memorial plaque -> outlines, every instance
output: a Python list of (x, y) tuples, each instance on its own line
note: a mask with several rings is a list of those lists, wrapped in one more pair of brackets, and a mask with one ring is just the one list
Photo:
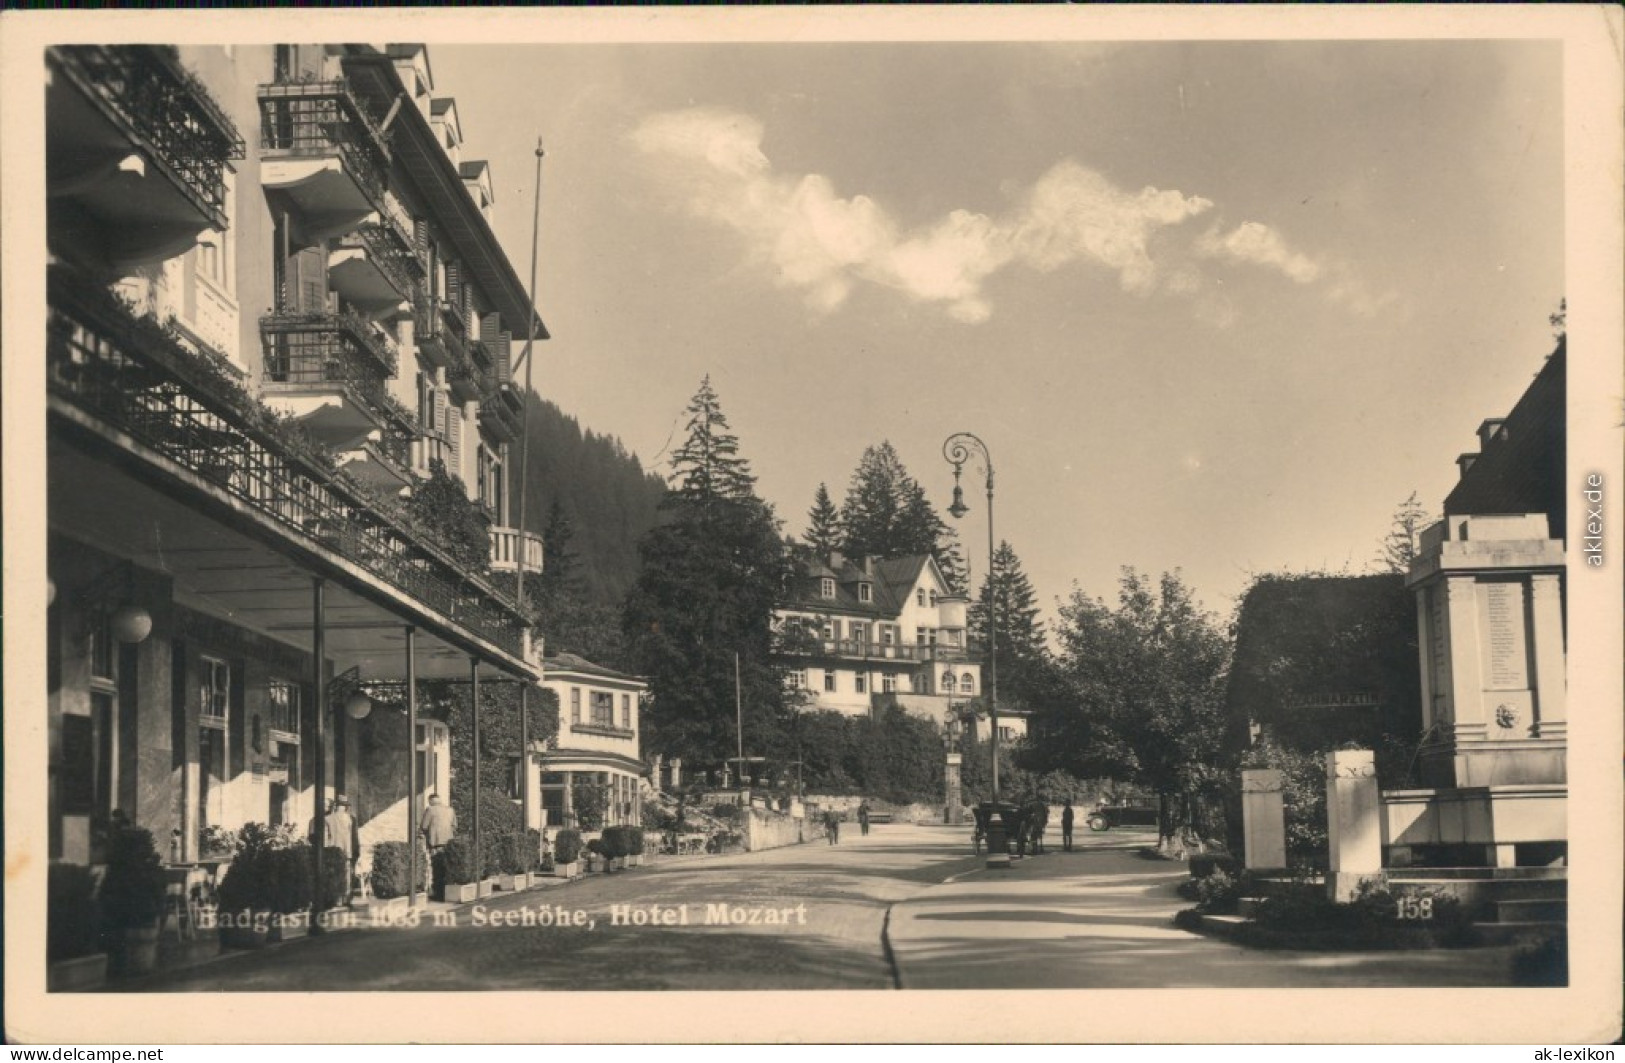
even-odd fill
[(1481, 585), (1480, 594), (1482, 645), (1485, 662), (1485, 688), (1496, 690), (1527, 690), (1528, 683), (1523, 584), (1510, 582), (1494, 582)]
[(1450, 673), (1447, 637), (1446, 592), (1441, 584), (1426, 589), (1428, 616), (1429, 661), (1431, 667), (1432, 695), (1436, 703), (1442, 703), (1448, 698), (1450, 691)]

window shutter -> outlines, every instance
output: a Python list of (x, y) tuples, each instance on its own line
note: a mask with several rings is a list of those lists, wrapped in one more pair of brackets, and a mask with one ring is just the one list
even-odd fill
[(445, 264), (446, 276), (446, 296), (447, 300), (461, 309), (463, 301), (460, 263), (449, 261)]
[(495, 370), (499, 383), (511, 383), (512, 368), (511, 363), (511, 333), (505, 331), (500, 334), (494, 350)]
[(462, 435), (462, 418), (461, 409), (455, 405), (449, 405), (446, 412), (447, 422), (447, 441), (448, 449), (451, 455), (451, 460), (448, 464), (448, 471), (460, 476), (461, 466), (461, 452), (460, 447)]

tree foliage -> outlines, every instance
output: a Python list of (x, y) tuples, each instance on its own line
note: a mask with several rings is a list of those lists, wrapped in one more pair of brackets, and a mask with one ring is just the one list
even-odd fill
[(631, 666), (650, 681), (650, 698), (644, 716), (649, 749), (702, 765), (734, 756), (736, 746), (735, 687), (737, 662), (746, 752), (761, 751), (777, 740), (785, 712), (781, 676), (771, 659), (773, 609), (787, 591), (791, 569), (772, 509), (753, 494), (753, 480), (707, 377), (689, 408), (689, 436), (674, 455), (673, 489), (662, 504), (665, 521), (646, 534), (640, 544), (642, 568), (621, 616)]
[(802, 762), (802, 778), (806, 791), (817, 793), (860, 794), (893, 802), (939, 801), (943, 798), (945, 750), (938, 725), (892, 706), (876, 717), (853, 717), (827, 709), (800, 714), (793, 722), (785, 751)]
[(1418, 500), (1417, 493), (1413, 491), (1406, 500), (1399, 505), (1394, 514), (1389, 532), (1383, 541), (1377, 562), (1388, 572), (1404, 574), (1418, 555), (1421, 532), (1436, 520)]
[(909, 474), (891, 444), (886, 441), (866, 449), (852, 477), (840, 514), (841, 550), (851, 558), (871, 555), (892, 558), (924, 554), (934, 556), (953, 590), (964, 590), (965, 566), (954, 530), (941, 519), (926, 497), (924, 490)]
[(626, 655), (618, 610), (593, 598), (580, 576), (577, 555), (571, 547), (575, 536), (573, 523), (566, 515), (561, 503), (555, 499), (544, 532), (544, 569), (535, 582), (534, 610), (549, 653), (568, 652), (614, 669), (624, 668)]
[[(551, 536), (544, 531), (544, 576), (563, 561), (576, 601), (617, 608), (637, 576), (639, 538), (658, 521), (658, 506), (667, 491), (662, 479), (644, 470), (636, 455), (629, 454), (619, 440), (587, 430), (552, 403), (529, 392), (527, 401), (524, 473), (529, 485), (524, 491), (524, 528), (533, 532), (566, 522), (570, 534), (566, 549), (556, 550)], [(519, 444), (510, 446), (510, 465), (513, 472), (513, 512), (518, 514), (520, 461)], [(564, 625), (542, 625), (555, 641)]]
[(831, 552), (840, 548), (842, 543), (839, 511), (833, 503), (825, 484), (820, 483), (815, 495), (814, 503), (808, 514), (808, 527), (803, 539), (805, 545), (813, 551), (816, 556), (826, 557)]
[(1081, 777), (1108, 775), (1127, 779), (1163, 793), (1216, 794), (1223, 780), (1221, 749), (1229, 643), (1212, 616), (1202, 612), (1177, 574), (1164, 574), (1156, 584), (1130, 568), (1124, 568), (1115, 608), (1076, 589), (1061, 611), (1059, 679), (1065, 690), (1035, 706), (1032, 728), (1042, 767), (1066, 769)]
[[(993, 570), (968, 610), (970, 636), (984, 648), (996, 642), (1000, 703), (1029, 705), (1042, 696), (1050, 660), (1035, 592), (1015, 552), (1008, 542), (1001, 542), (993, 557)], [(997, 639), (990, 639), (989, 610), (990, 600), (996, 617)]]

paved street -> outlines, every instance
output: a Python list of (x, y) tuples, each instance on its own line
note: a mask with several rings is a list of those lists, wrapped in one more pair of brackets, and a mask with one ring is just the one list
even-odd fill
[(1306, 952), (1248, 949), (1172, 927), (1173, 914), (1192, 903), (1178, 896), (1176, 886), (1189, 872), (1184, 864), (1139, 855), (1156, 840), (1151, 832), (1117, 830), (1097, 835), (1085, 830), (1077, 837), (1078, 849), (1016, 862), (1011, 872), (974, 870), (895, 906), (888, 932), (902, 988), (1091, 988), (1451, 986), (1510, 985), (1510, 948), (1368, 952)]
[[(630, 871), (586, 877), (564, 885), (487, 899), (478, 906), (487, 916), (547, 908), (585, 911), (593, 926), (475, 926), (476, 906), (462, 906), (457, 927), (356, 929), (290, 943), (145, 981), (136, 988), (153, 991), (216, 990), (268, 992), (301, 990), (668, 989), (886, 989), (894, 985), (881, 936), (888, 905), (977, 865), (968, 850), (969, 830), (878, 825), (867, 838), (847, 823), (838, 846), (815, 843), (752, 854), (674, 859)], [(688, 926), (612, 925), (615, 904), (687, 913)], [(720, 904), (758, 923), (705, 925), (709, 906)]]
[(657, 865), (496, 898), (454, 909), (457, 925), (355, 929), (243, 954), (147, 980), (129, 988), (148, 991), (627, 989), (636, 990), (821, 989), (952, 988), (1477, 986), (1508, 984), (1509, 949), (1315, 953), (1251, 950), (1174, 929), (1170, 919), (1185, 903), (1174, 890), (1186, 867), (1138, 855), (1153, 838), (1146, 832), (1079, 833), (1079, 850), (1018, 861), (1010, 872), (989, 872), (968, 851), (968, 828), (879, 825), (865, 838), (849, 823), (837, 847), (820, 842), (754, 854), (673, 859)]

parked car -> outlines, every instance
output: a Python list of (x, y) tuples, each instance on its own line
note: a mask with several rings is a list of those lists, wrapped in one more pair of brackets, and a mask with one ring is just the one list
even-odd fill
[(1115, 827), (1155, 827), (1158, 823), (1158, 807), (1151, 803), (1130, 801), (1118, 803), (1102, 803), (1089, 813), (1085, 822), (1092, 831), (1102, 832)]

